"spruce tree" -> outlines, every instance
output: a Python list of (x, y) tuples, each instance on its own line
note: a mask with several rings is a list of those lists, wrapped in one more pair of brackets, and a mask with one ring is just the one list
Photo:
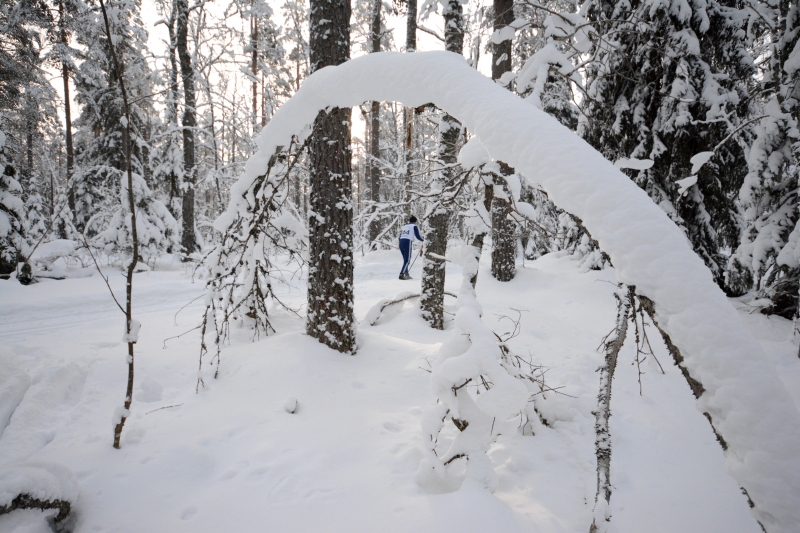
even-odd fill
[[(125, 173), (126, 161), (119, 124), (125, 121), (122, 100), (102, 20), (97, 12), (85, 17), (77, 35), (78, 41), (86, 47), (85, 57), (74, 77), (78, 102), (82, 107), (76, 123), (76, 168), (73, 180), (75, 192), (75, 226), (82, 232), (88, 229), (88, 234), (93, 235), (102, 230), (109, 208), (116, 207), (119, 190), (120, 177)], [(144, 177), (148, 172), (146, 156), (149, 144), (149, 115), (153, 112), (149, 97), (153, 93), (150, 69), (146, 60), (146, 33), (143, 29), (138, 3), (134, 2), (112, 19), (113, 33), (121, 37), (116, 46), (125, 69), (123, 74), (131, 103), (131, 161), (133, 172)]]
[[(746, 15), (734, 6), (717, 1), (700, 4), (687, 4), (674, 1), (659, 3), (598, 0), (587, 6), (587, 16), (601, 35), (595, 41), (587, 71), (586, 94), (579, 131), (587, 141), (612, 161), (629, 158), (654, 160), (650, 169), (625, 171), (685, 231), (695, 250), (705, 261), (718, 284), (723, 285), (726, 260), (723, 249), (738, 244), (736, 213), (733, 198), (745, 175), (745, 152), (734, 135), (748, 115), (747, 78), (753, 74), (753, 63), (746, 46), (744, 27)], [(693, 156), (708, 152), (714, 153), (704, 165)], [(695, 184), (683, 187), (677, 182), (696, 175)]]
[(16, 178), (17, 173), (15, 167), (9, 163), (5, 155), (6, 134), (0, 115), (0, 275), (7, 278), (16, 269), (24, 238), (24, 223), (25, 219), (24, 206), (21, 197), (22, 189)]
[(731, 257), (728, 275), (728, 283), (734, 293), (743, 293), (753, 288), (757, 289), (757, 296), (771, 302), (763, 308), (764, 312), (794, 318), (798, 316), (798, 292), (800, 288), (800, 230), (798, 214), (800, 199), (798, 192), (798, 124), (800, 119), (800, 51), (794, 51), (800, 37), (800, 10), (795, 2), (762, 3), (759, 8), (772, 16), (773, 25), (755, 23), (768, 47), (762, 51), (769, 59), (764, 70), (761, 85), (764, 104), (758, 113), (761, 117), (755, 130), (756, 136), (749, 153), (748, 172), (738, 195), (744, 215), (740, 244)]

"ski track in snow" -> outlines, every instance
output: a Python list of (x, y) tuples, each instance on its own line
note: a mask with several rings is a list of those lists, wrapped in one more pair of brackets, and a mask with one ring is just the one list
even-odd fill
[[(595, 350), (614, 320), (614, 271), (579, 273), (571, 259), (548, 256), (519, 269), (516, 279), (503, 285), (489, 276), (486, 255), (477, 285), (485, 322), (498, 332), (508, 332), (514, 307), (522, 311), (522, 333), (510, 342), (514, 351), (548, 367), (547, 380), (567, 395), (549, 395), (542, 413), (552, 425), (533, 437), (501, 437), (488, 454), (500, 478), (496, 494), (472, 488), (444, 494), (426, 494), (415, 480), (422, 455), (420, 417), (431, 397), (426, 359), (432, 360), (448, 333), (428, 329), (412, 301), (374, 326), (359, 325), (359, 352), (354, 358), (335, 353), (302, 334), (302, 321), (282, 312), (273, 314), (280, 334), (252, 343), (242, 331), (234, 330), (233, 346), (223, 350), (221, 376), (195, 395), (198, 338), (195, 331), (162, 347), (163, 340), (198, 324), (201, 300), (183, 311), (174, 327), (173, 314), (203, 289), (184, 272), (154, 272), (135, 276), (136, 318), (142, 322), (132, 414), (125, 426), (121, 450), (112, 450), (112, 413), (123, 397), (126, 374), (124, 345), (120, 342), (122, 323), (99, 277), (41, 283), (30, 288), (0, 280), (0, 308), (4, 317), (0, 337), (0, 413), (13, 412), (0, 438), (0, 466), (29, 460), (64, 464), (76, 474), (80, 488), (74, 532), (113, 531), (237, 531), (336, 532), (575, 532), (589, 530), (595, 488), (594, 415), (602, 354)], [(642, 397), (638, 390), (631, 335), (621, 354), (612, 396), (612, 532), (755, 533), (759, 530), (735, 481), (725, 473), (723, 455), (680, 373), (672, 364), (653, 330), (649, 333), (666, 375), (646, 360)], [(404, 290), (418, 290), (420, 264), (411, 271), (417, 282), (396, 280), (399, 258), (392, 250), (358, 257), (356, 272), (356, 316), (361, 318), (374, 303)], [(778, 366), (787, 387), (800, 384), (800, 367), (787, 340), (791, 323), (747, 314), (744, 319)], [(0, 518), (0, 532), (45, 528), (41, 513), (15, 513)], [(299, 289), (285, 289), (283, 296), (291, 305), (300, 306), (306, 295)], [(458, 268), (448, 269), (448, 290), (461, 282)], [(298, 412), (289, 415), (283, 407), (290, 396), (298, 400)], [(1, 394), (11, 379), (18, 379), (17, 396)], [(454, 427), (448, 427), (441, 438), (452, 438)]]

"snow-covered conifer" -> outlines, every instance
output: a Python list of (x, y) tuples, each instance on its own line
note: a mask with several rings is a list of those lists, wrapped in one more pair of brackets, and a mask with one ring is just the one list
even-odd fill
[[(102, 19), (98, 13), (85, 16), (76, 37), (86, 48), (86, 57), (73, 77), (77, 91), (76, 99), (82, 107), (76, 123), (76, 168), (73, 180), (75, 192), (75, 224), (81, 232), (92, 222), (88, 229), (91, 235), (103, 229), (95, 224), (99, 219), (93, 217), (106, 209), (113, 209), (117, 203), (120, 179), (125, 172), (125, 161), (120, 124), (125, 121), (122, 100), (105, 37)], [(151, 72), (145, 57), (147, 35), (143, 28), (138, 1), (126, 2), (112, 22), (115, 35), (119, 35), (118, 52), (125, 67), (124, 75), (130, 98), (131, 126), (131, 161), (134, 173), (145, 177), (149, 171), (147, 156), (149, 149), (148, 115), (153, 111), (148, 97), (152, 94)]]
[(0, 275), (8, 276), (16, 269), (18, 258), (23, 243), (25, 219), (24, 206), (21, 197), (22, 189), (16, 178), (16, 168), (8, 162), (5, 156), (6, 133), (2, 128), (2, 122), (0, 122)]
[[(747, 48), (745, 27), (748, 16), (746, 10), (718, 1), (687, 4), (678, 2), (626, 1), (615, 2), (602, 0), (585, 4), (582, 12), (597, 30), (599, 37), (594, 40), (586, 70), (587, 77), (582, 120), (579, 131), (586, 140), (613, 162), (626, 158), (655, 161), (651, 168), (631, 168), (628, 173), (676, 223), (683, 228), (698, 254), (704, 259), (718, 283), (722, 284), (726, 261), (722, 248), (736, 245), (738, 238), (736, 212), (732, 200), (742, 181), (746, 169), (744, 148), (737, 142), (737, 134), (747, 117), (748, 79), (753, 73), (754, 64)], [(684, 188), (677, 182), (696, 175), (693, 185)], [(711, 152), (712, 156), (699, 165), (695, 156)]]
[(55, 203), (53, 209), (53, 215), (50, 222), (50, 238), (47, 240), (64, 239), (82, 241), (82, 236), (75, 226), (73, 215), (69, 207), (69, 200), (66, 192), (62, 189), (57, 193)]
[(742, 293), (756, 287), (759, 297), (769, 299), (763, 311), (793, 318), (798, 314), (798, 293), (800, 289), (800, 230), (798, 214), (800, 199), (798, 195), (798, 121), (800, 117), (800, 94), (797, 89), (800, 78), (800, 52), (796, 48), (799, 37), (800, 13), (796, 4), (784, 3), (768, 4), (763, 2), (759, 7), (771, 15), (775, 25), (764, 25), (765, 40), (770, 44), (764, 52), (769, 58), (762, 83), (767, 100), (760, 112), (761, 118), (755, 130), (756, 136), (749, 154), (748, 171), (738, 195), (744, 217), (740, 244), (733, 254), (729, 262), (728, 283), (735, 293)]
[[(145, 262), (162, 254), (178, 251), (180, 230), (177, 222), (163, 203), (156, 198), (141, 175), (133, 173), (134, 198), (136, 207), (136, 218), (139, 247), (139, 253)], [(130, 255), (132, 246), (131, 225), (131, 216), (128, 198), (127, 175), (122, 174), (119, 187), (120, 199), (117, 209), (112, 212), (109, 220), (103, 224), (104, 229), (93, 238), (92, 243), (110, 253), (122, 253), (126, 258)]]

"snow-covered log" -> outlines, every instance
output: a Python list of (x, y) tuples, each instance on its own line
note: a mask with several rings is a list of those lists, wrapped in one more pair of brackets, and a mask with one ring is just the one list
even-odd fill
[(619, 282), (637, 286), (637, 292), (655, 301), (659, 323), (681, 350), (689, 373), (703, 383), (705, 391), (697, 403), (699, 411), (712, 414), (717, 429), (729, 445), (726, 455), (727, 471), (747, 489), (755, 504), (754, 515), (771, 532), (800, 531), (800, 443), (800, 415), (757, 342), (753, 339), (682, 232), (648, 196), (608, 160), (556, 120), (475, 71), (458, 55), (446, 52), (404, 54), (387, 52), (369, 55), (317, 71), (276, 114), (257, 140), (259, 151), (247, 162), (245, 175), (231, 188), (231, 204), (215, 225), (222, 231), (248, 208), (245, 199), (259, 175), (263, 174), (276, 147), (288, 145), (292, 135), (306, 131), (320, 109), (357, 105), (367, 100), (398, 101), (409, 107), (431, 102), (460, 120), (468, 130), (477, 135), (492, 158), (509, 163), (529, 179), (540, 184), (557, 206), (578, 217), (612, 260)]
[(46, 510), (53, 509), (59, 511), (54, 519), (58, 522), (66, 519), (79, 495), (79, 487), (75, 475), (68, 469), (60, 465), (45, 463), (29, 463), (0, 469), (0, 516), (18, 509), (35, 509)]

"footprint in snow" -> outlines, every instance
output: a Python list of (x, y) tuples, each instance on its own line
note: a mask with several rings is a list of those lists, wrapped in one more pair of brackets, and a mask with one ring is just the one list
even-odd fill
[(383, 423), (383, 427), (387, 430), (394, 433), (398, 433), (402, 431), (403, 429), (402, 425), (394, 422), (385, 422)]
[(182, 520), (191, 520), (197, 513), (197, 508), (193, 506), (190, 506), (183, 510), (182, 515)]

